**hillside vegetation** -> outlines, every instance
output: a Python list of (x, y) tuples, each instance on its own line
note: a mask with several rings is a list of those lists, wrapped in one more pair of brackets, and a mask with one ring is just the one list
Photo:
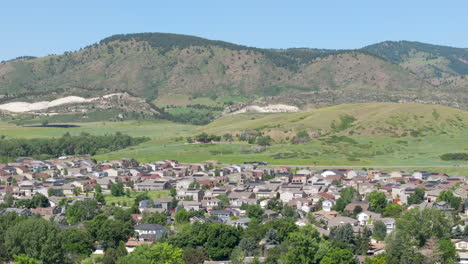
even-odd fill
[(281, 140), (292, 137), (299, 131), (314, 132), (321, 135), (329, 134), (338, 135), (355, 135), (373, 137), (421, 137), (427, 135), (435, 135), (468, 132), (468, 112), (442, 106), (410, 103), (401, 104), (397, 103), (367, 103), (365, 104), (351, 104), (335, 106), (295, 113), (269, 114), (243, 114), (221, 118), (203, 128), (203, 131), (221, 134), (226, 132), (237, 133), (250, 130), (259, 131), (270, 135), (274, 138)]
[[(464, 50), (458, 49), (434, 47), (430, 54), (438, 54), (451, 62), (446, 64), (447, 69), (438, 66), (444, 74), (419, 71), (412, 67), (413, 49), (408, 50), (408, 59), (395, 50), (395, 45), (379, 44), (360, 50), (339, 50), (295, 49), (277, 50), (253, 48), (220, 41), (214, 41), (191, 36), (156, 33), (143, 33), (112, 36), (78, 51), (38, 58), (27, 57), (0, 63), (0, 102), (50, 100), (68, 95), (81, 96), (87, 98), (119, 92), (124, 92), (143, 99), (156, 110), (154, 103), (160, 106), (165, 99), (186, 98), (184, 105), (191, 104), (200, 99), (207, 100), (218, 108), (209, 110), (191, 109), (193, 113), (185, 116), (179, 116), (185, 109), (171, 109), (176, 115), (161, 115), (169, 119), (183, 122), (194, 117), (198, 120), (197, 124), (206, 124), (220, 108), (239, 101), (249, 103), (260, 98), (263, 103), (282, 103), (295, 105), (304, 109), (348, 103), (381, 102), (424, 102), (466, 108), (468, 104), (465, 80), (452, 79), (464, 75), (466, 62)], [(420, 52), (426, 52), (429, 47)]]
[[(443, 155), (449, 153), (466, 153), (468, 149), (468, 115), (466, 111), (441, 106), (409, 103), (369, 103), (365, 104), (352, 104), (329, 107), (297, 113), (285, 113), (267, 114), (249, 113), (221, 118), (206, 126), (183, 125), (165, 121), (124, 121), (116, 122), (72, 123), (78, 127), (64, 128), (42, 127), (24, 127), (9, 123), (0, 122), (0, 135), (6, 136), (4, 140), (19, 138), (40, 138), (61, 137), (66, 131), (73, 135), (80, 135), (83, 131), (96, 136), (119, 132), (137, 137), (146, 136), (151, 140), (138, 145), (94, 156), (97, 160), (106, 160), (129, 157), (146, 162), (167, 159), (174, 159), (184, 162), (200, 162), (210, 160), (215, 160), (226, 163), (242, 163), (246, 161), (266, 161), (272, 164), (314, 165), (399, 166), (429, 166), (465, 164), (463, 160), (442, 159)], [(188, 138), (194, 138), (203, 133), (221, 136), (222, 142), (203, 144), (189, 144)], [(270, 145), (259, 149), (258, 144)], [(264, 140), (270, 136), (272, 141)]]

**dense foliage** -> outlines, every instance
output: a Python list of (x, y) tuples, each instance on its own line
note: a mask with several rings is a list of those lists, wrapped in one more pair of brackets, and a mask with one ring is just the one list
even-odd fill
[(441, 155), (440, 159), (448, 161), (451, 160), (455, 160), (468, 161), (468, 153), (448, 153)]
[(100, 152), (104, 152), (113, 151), (139, 144), (148, 140), (146, 137), (132, 137), (128, 135), (118, 132), (112, 135), (105, 135), (99, 136), (82, 133), (76, 136), (71, 136), (68, 132), (59, 138), (41, 139), (43, 138), (25, 139), (0, 139), (0, 156), (11, 157), (32, 156), (47, 155), (55, 157), (65, 155), (80, 155), (89, 154), (93, 155)]

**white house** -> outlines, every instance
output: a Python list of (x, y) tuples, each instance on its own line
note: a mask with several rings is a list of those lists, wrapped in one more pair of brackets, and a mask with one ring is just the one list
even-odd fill
[(332, 208), (335, 204), (336, 203), (335, 201), (330, 199), (327, 199), (322, 202), (322, 208), (323, 210), (328, 212), (332, 210)]

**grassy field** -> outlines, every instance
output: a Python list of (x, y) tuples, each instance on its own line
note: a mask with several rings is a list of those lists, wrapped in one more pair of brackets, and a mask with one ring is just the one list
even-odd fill
[(159, 191), (157, 190), (153, 190), (155, 191), (151, 191), (141, 192), (131, 191), (130, 197), (124, 196), (120, 196), (116, 197), (109, 194), (104, 195), (105, 197), (106, 204), (112, 204), (112, 203), (121, 205), (125, 205), (125, 204), (129, 206), (133, 205), (135, 197), (139, 194), (144, 193), (145, 193), (152, 199), (156, 199), (165, 197), (169, 197), (169, 191), (167, 190), (163, 190)]
[[(266, 161), (271, 164), (284, 165), (388, 166), (432, 166), (466, 164), (458, 161), (441, 161), (440, 154), (468, 151), (468, 112), (442, 106), (410, 104), (376, 104), (344, 105), (298, 113), (280, 114), (248, 114), (222, 118), (206, 126), (193, 126), (162, 121), (152, 122), (147, 121), (75, 123), (81, 127), (73, 128), (23, 127), (0, 122), (0, 134), (7, 138), (20, 137), (26, 138), (47, 137), (59, 137), (66, 132), (77, 134), (84, 132), (95, 134), (114, 133), (118, 131), (134, 136), (149, 136), (151, 140), (142, 144), (106, 154), (95, 156), (96, 160), (110, 160), (125, 157), (130, 157), (146, 163), (164, 159), (174, 159), (184, 162), (198, 162), (213, 160), (225, 163), (242, 163), (246, 161)], [(252, 146), (245, 142), (235, 141), (231, 143), (209, 144), (187, 144), (185, 138), (205, 131), (221, 135), (227, 132), (235, 134), (247, 130), (255, 130), (275, 138), (275, 143), (261, 152), (253, 151)], [(320, 131), (323, 136), (312, 140), (306, 144), (294, 145), (288, 142), (299, 130)], [(356, 120), (349, 126), (337, 131), (332, 131), (331, 126), (334, 120), (339, 126), (340, 116), (345, 114), (353, 116)], [(403, 136), (402, 132), (411, 130), (416, 131), (418, 136)], [(453, 168), (453, 170), (463, 171), (463, 168)], [(331, 135), (342, 136), (333, 139)]]

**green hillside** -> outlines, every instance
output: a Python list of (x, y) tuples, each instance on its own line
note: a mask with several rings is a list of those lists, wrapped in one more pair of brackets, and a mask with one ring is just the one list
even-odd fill
[[(142, 121), (71, 123), (80, 126), (72, 128), (24, 127), (8, 123), (0, 123), (0, 134), (10, 138), (59, 137), (66, 132), (75, 135), (85, 132), (99, 135), (120, 132), (134, 136), (146, 136), (152, 139), (140, 145), (96, 156), (99, 161), (126, 157), (130, 157), (147, 162), (164, 159), (175, 159), (185, 162), (199, 162), (213, 159), (226, 163), (241, 163), (246, 161), (263, 160), (272, 164), (315, 165), (394, 166), (447, 166), (464, 163), (460, 161), (441, 160), (440, 156), (446, 153), (466, 153), (468, 149), (468, 112), (442, 106), (410, 103), (401, 104), (391, 103), (366, 103), (341, 105), (306, 111), (301, 113), (257, 114), (252, 113), (223, 117), (205, 126), (196, 126), (177, 124), (165, 121), (150, 122)], [(211, 144), (187, 144), (187, 137), (193, 137), (203, 132), (223, 136), (230, 133), (233, 141)], [(256, 143), (242, 139), (242, 135), (261, 137), (268, 136), (273, 138), (271, 145), (261, 150), (255, 149)], [(310, 135), (310, 139), (300, 144), (293, 144), (293, 138), (304, 132)]]
[(255, 114), (249, 113), (223, 117), (200, 129), (212, 133), (236, 132), (248, 130), (261, 131), (279, 139), (289, 137), (299, 131), (320, 132), (321, 134), (354, 135), (374, 137), (420, 137), (426, 135), (435, 135), (468, 132), (468, 112), (442, 106), (410, 103), (403, 104), (395, 103), (368, 103), (366, 104), (349, 104), (335, 106), (295, 113), (267, 114)]

